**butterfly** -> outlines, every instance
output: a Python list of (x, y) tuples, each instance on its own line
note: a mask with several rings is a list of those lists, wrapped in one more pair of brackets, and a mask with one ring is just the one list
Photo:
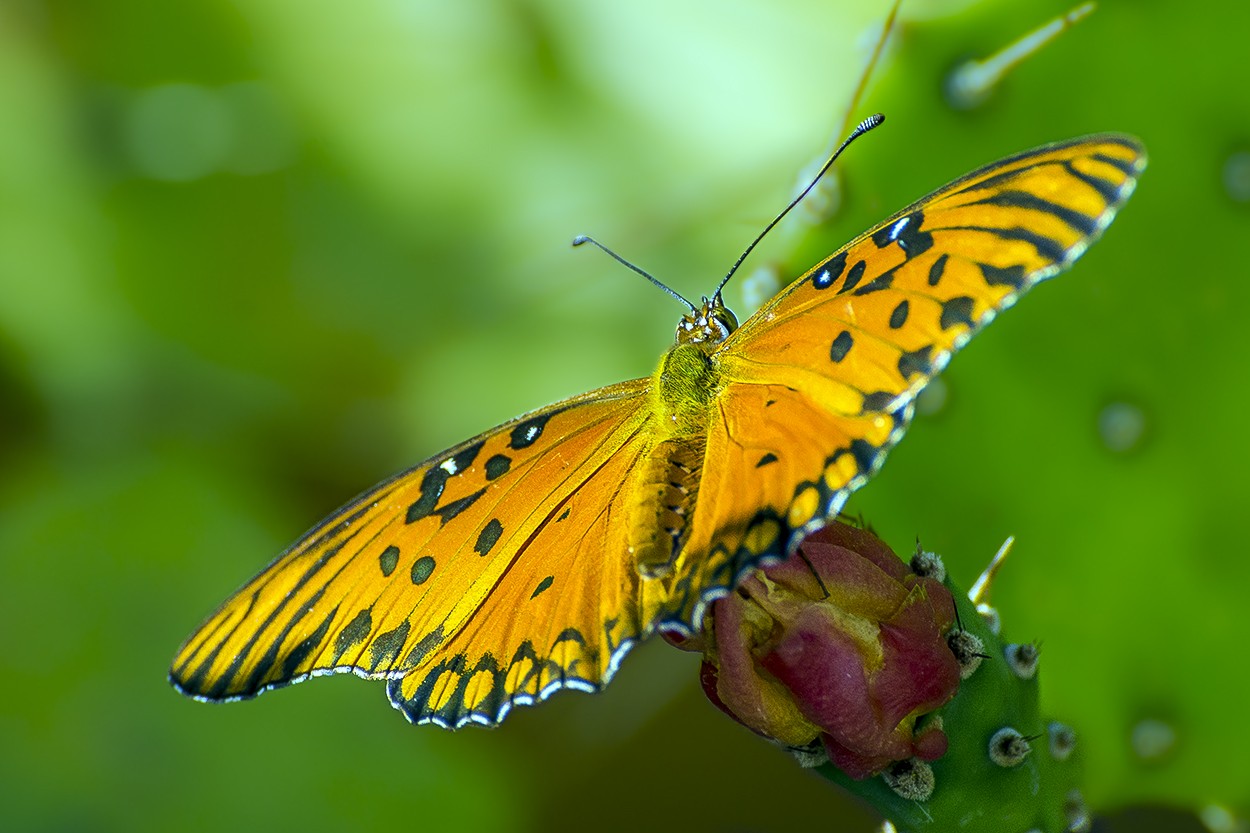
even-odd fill
[(561, 688), (594, 691), (607, 684), (633, 644), (660, 630), (689, 634), (699, 629), (709, 605), (762, 563), (785, 558), (805, 536), (826, 524), (877, 470), (908, 427), (917, 395), (969, 338), (1036, 284), (1068, 268), (1099, 236), (1131, 193), (1146, 161), (1143, 146), (1129, 136), (1104, 133), (1052, 144), (1002, 159), (942, 187), (859, 236), (794, 281), (739, 326), (717, 292), (683, 317), (653, 376), (601, 388), (518, 417), (379, 483), (323, 520), (221, 606), (179, 649), (169, 676), (177, 690), (206, 702), (243, 699), (317, 675), (344, 672), (386, 681), (389, 700), (412, 721), (450, 727), (498, 724), (514, 706), (539, 702)]

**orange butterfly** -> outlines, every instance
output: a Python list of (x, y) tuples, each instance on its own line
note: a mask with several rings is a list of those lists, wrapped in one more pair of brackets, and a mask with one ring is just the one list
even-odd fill
[(1110, 223), (1146, 164), (1143, 148), (1131, 137), (1109, 134), (1079, 138), (1011, 156), (954, 181), (860, 236), (804, 274), (740, 326), (717, 293), (680, 321), (676, 340), (651, 377), (613, 385), (534, 411), (442, 453), (372, 488), (316, 526), (221, 607), (178, 651), (169, 677), (179, 691), (205, 701), (237, 700), (320, 674), (346, 671), (387, 681), (389, 700), (412, 721), (449, 727), (500, 722), (513, 706), (538, 702), (562, 687), (594, 692), (608, 682), (632, 645), (660, 629), (697, 630), (708, 605), (764, 560), (784, 558), (804, 536), (823, 526), (876, 471), (909, 424), (916, 395), (972, 335), (1036, 284), (1070, 266)]

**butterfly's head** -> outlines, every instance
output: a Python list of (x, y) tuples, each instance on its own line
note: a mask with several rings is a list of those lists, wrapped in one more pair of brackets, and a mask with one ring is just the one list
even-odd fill
[(712, 298), (703, 297), (701, 306), (693, 309), (690, 314), (684, 316), (679, 323), (676, 334), (677, 344), (698, 343), (706, 343), (715, 344), (723, 341), (739, 326), (736, 317), (723, 303), (719, 293)]

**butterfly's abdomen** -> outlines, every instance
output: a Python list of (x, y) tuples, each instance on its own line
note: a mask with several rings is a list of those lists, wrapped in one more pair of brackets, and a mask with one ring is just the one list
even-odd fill
[(629, 544), (640, 574), (646, 578), (659, 578), (668, 575), (688, 536), (688, 526), (694, 514), (704, 453), (704, 440), (700, 438), (667, 439), (657, 444), (636, 471), (632, 492), (638, 496), (632, 512)]
[(677, 344), (667, 352), (655, 374), (652, 391), (654, 412), (657, 418), (656, 439), (632, 474), (628, 492), (636, 497), (631, 506), (629, 522), (629, 549), (642, 576), (655, 579), (667, 575), (687, 538), (696, 503), (703, 464), (709, 404), (718, 381), (718, 375), (703, 343)]

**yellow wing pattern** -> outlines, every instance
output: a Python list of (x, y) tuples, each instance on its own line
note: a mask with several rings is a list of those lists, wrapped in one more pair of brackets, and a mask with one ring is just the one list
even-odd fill
[(178, 651), (170, 676), (178, 690), (206, 701), (242, 699), (319, 674), (349, 671), (366, 678), (389, 678), (389, 697), (411, 720), (450, 726), (498, 722), (514, 704), (532, 702), (563, 686), (592, 690), (607, 682), (624, 652), (641, 634), (636, 570), (624, 559), (603, 557), (622, 536), (625, 473), (645, 441), (647, 379), (598, 390), (521, 417), (424, 462), (365, 493), (318, 525), (223, 605)]
[(724, 385), (709, 418), (706, 461), (692, 539), (679, 565), (685, 585), (713, 589), (711, 594), (674, 595), (665, 616), (676, 623), (698, 621), (706, 604), (763, 559), (784, 557), (800, 540), (835, 516), (850, 495), (877, 471), (910, 422), (914, 397), (974, 334), (1036, 284), (1065, 270), (1096, 240), (1131, 193), (1147, 159), (1135, 138), (1111, 134), (1085, 137), (1024, 152), (975, 171), (909, 206), (849, 243), (782, 291), (719, 345), (712, 355)]
[[(673, 348), (653, 378), (614, 385), (525, 415), (441, 454), (373, 488), (322, 522), (225, 603), (178, 651), (170, 676), (178, 690), (203, 700), (238, 700), (319, 674), (346, 672), (386, 680), (389, 699), (412, 720), (450, 727), (499, 722), (513, 706), (539, 701), (560, 688), (595, 690), (608, 682), (629, 647), (658, 628), (697, 631), (707, 606), (763, 560), (780, 559), (840, 510), (849, 494), (873, 475), (908, 426), (915, 396), (969, 338), (1032, 286), (1068, 267), (1100, 235), (1131, 192), (1146, 160), (1141, 145), (1127, 136), (1099, 135), (1051, 145), (1005, 159), (957, 180), (888, 219), (817, 265), (719, 343)], [(671, 569), (643, 579), (634, 542), (673, 541)], [(678, 334), (699, 326), (731, 328), (693, 313)], [(691, 387), (666, 375), (681, 366)], [(661, 414), (682, 415), (678, 433)]]

